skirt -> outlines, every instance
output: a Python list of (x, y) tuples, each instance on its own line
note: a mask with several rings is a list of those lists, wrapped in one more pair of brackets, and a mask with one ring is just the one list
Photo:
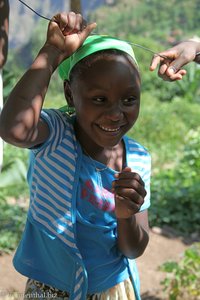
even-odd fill
[[(29, 299), (30, 300), (63, 300), (67, 300), (69, 299), (69, 295), (67, 292), (59, 290), (53, 287), (49, 286), (37, 281), (32, 279), (28, 279), (25, 290), (24, 299), (25, 300)], [(134, 290), (130, 279), (129, 278), (107, 290), (103, 292), (87, 295), (86, 300), (136, 300)]]

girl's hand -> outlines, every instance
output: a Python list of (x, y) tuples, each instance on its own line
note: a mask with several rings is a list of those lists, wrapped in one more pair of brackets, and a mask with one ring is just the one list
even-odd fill
[(116, 179), (113, 183), (113, 190), (115, 194), (115, 213), (117, 218), (127, 219), (138, 212), (144, 202), (144, 199), (146, 195), (146, 191), (144, 187), (144, 183), (141, 178), (137, 173), (131, 172), (131, 168), (127, 167), (122, 171), (122, 172), (115, 175)]
[(182, 42), (175, 46), (165, 51), (158, 53), (161, 55), (166, 57), (166, 59), (160, 56), (156, 55), (153, 58), (150, 67), (150, 71), (154, 71), (159, 64), (158, 75), (160, 77), (166, 81), (170, 81), (181, 80), (184, 75), (186, 74), (186, 70), (182, 69), (183, 66), (190, 62), (194, 61), (196, 54), (199, 50), (200, 46), (200, 43), (195, 41), (190, 40), (183, 42)]
[(80, 14), (77, 14), (73, 12), (67, 13), (60, 13), (54, 16), (50, 22), (48, 27), (47, 38), (45, 45), (48, 46), (48, 45), (53, 46), (58, 53), (58, 64), (71, 55), (80, 47), (91, 32), (96, 26), (96, 23), (87, 24), (87, 23)]

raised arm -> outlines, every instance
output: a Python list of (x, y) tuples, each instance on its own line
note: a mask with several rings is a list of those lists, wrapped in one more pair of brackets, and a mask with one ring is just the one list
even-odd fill
[(71, 12), (67, 14), (64, 13), (55, 15), (49, 24), (47, 34), (47, 39), (30, 68), (19, 81), (11, 93), (2, 111), (0, 118), (0, 136), (7, 142), (20, 147), (30, 147), (44, 142), (48, 137), (49, 133), (47, 124), (40, 119), (40, 114), (43, 103), (51, 77), (54, 71), (62, 61), (68, 57), (80, 47), (86, 38), (95, 27), (95, 23), (87, 25), (80, 14), (76, 14)]
[(165, 51), (158, 53), (161, 55), (166, 57), (166, 59), (160, 56), (156, 55), (153, 58), (150, 66), (150, 70), (153, 71), (159, 66), (158, 69), (158, 74), (163, 80), (170, 81), (181, 80), (184, 75), (186, 74), (186, 70), (183, 69), (183, 66), (193, 61), (200, 63), (200, 40), (196, 39), (191, 39), (180, 43), (173, 47)]

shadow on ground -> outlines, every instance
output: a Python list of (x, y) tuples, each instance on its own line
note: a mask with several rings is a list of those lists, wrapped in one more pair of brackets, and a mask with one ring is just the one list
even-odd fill
[(143, 299), (141, 300), (161, 300), (161, 298), (151, 294), (152, 293), (147, 292), (143, 294), (142, 294), (141, 298)]

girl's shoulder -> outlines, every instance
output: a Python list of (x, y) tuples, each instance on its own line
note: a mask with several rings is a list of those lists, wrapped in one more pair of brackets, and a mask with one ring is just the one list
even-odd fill
[(73, 122), (74, 116), (71, 116), (68, 114), (59, 109), (47, 108), (49, 109), (42, 109), (41, 116), (41, 117), (46, 118), (44, 117), (48, 118), (58, 120), (56, 121), (60, 120), (65, 121), (63, 122), (72, 124)]
[(130, 154), (133, 153), (140, 155), (145, 155), (150, 156), (150, 154), (147, 148), (142, 145), (138, 142), (132, 138), (127, 136), (126, 137), (125, 135), (124, 140), (126, 147), (126, 149)]
[(71, 116), (68, 114), (64, 112), (59, 109), (43, 109), (41, 112), (41, 117), (48, 125), (51, 133), (55, 133), (56, 137), (57, 136), (61, 135), (62, 136), (68, 132), (70, 135), (74, 135), (74, 127), (75, 115)]

